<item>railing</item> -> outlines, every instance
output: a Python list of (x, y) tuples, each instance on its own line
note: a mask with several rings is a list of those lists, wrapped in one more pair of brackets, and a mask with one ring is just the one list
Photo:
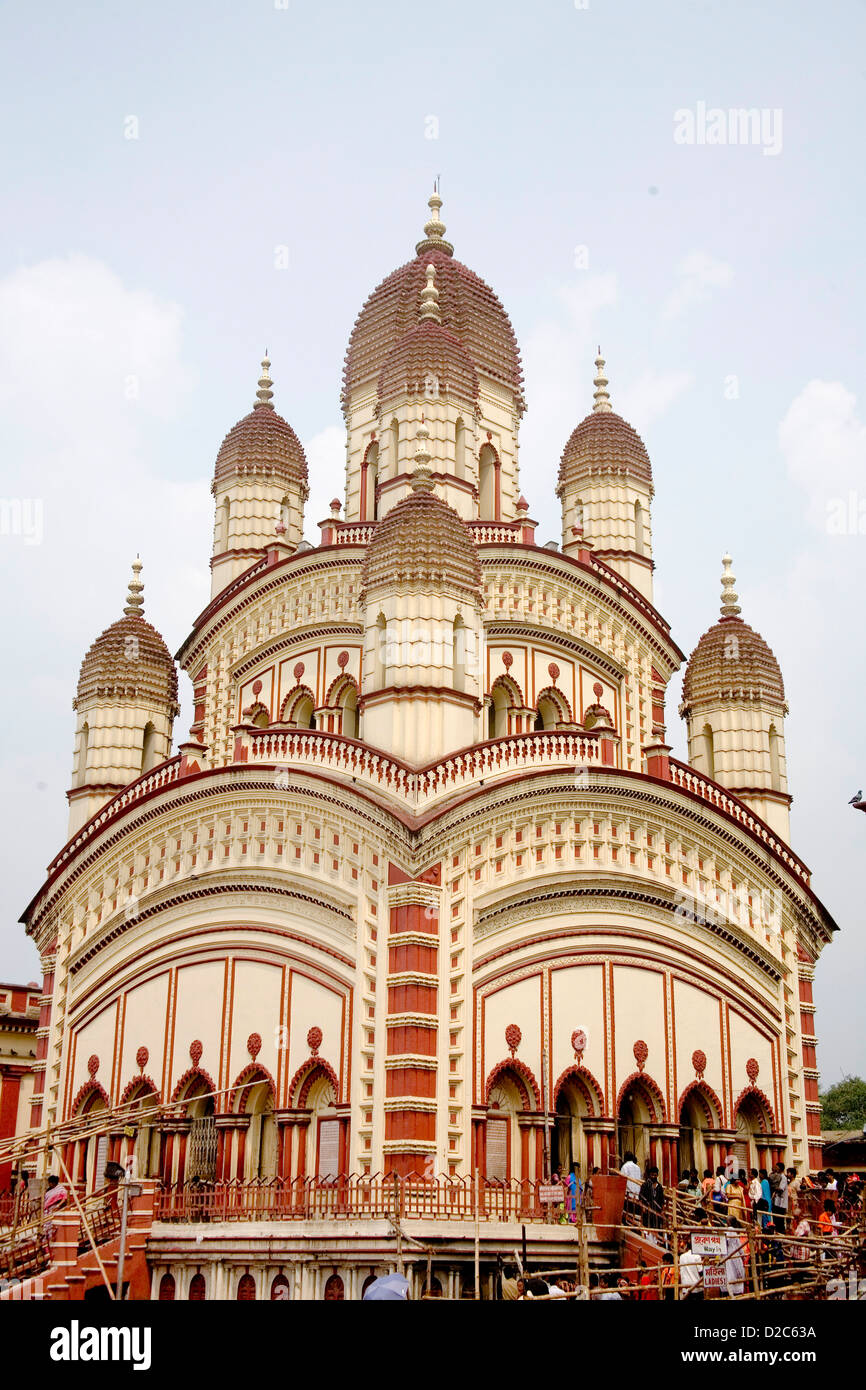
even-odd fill
[(541, 1203), (538, 1189), (549, 1185), (533, 1181), (482, 1182), (479, 1187), (477, 1209), (473, 1178), (436, 1178), (341, 1175), (329, 1180), (307, 1178), (164, 1185), (157, 1195), (154, 1219), (165, 1222), (267, 1221), (333, 1219), (385, 1219), (399, 1215), (402, 1219), (443, 1221), (542, 1222), (550, 1220), (550, 1205)]
[(515, 544), (521, 541), (524, 527), (522, 522), (482, 521), (472, 520), (467, 523), (469, 529), (478, 544)]
[(673, 785), (700, 797), (746, 828), (770, 848), (803, 883), (808, 885), (810, 881), (810, 872), (806, 865), (793, 854), (785, 842), (775, 836), (763, 820), (752, 812), (742, 801), (730, 794), (713, 782), (706, 779), (689, 766), (674, 759), (669, 759), (670, 779)]
[(326, 767), (390, 793), (419, 811), (429, 802), (490, 777), (527, 769), (569, 766), (602, 766), (602, 733), (546, 732), (512, 735), (466, 748), (426, 768), (416, 769), (386, 754), (343, 736), (304, 730), (257, 729), (249, 727), (236, 730), (235, 761), (256, 764)]
[(368, 544), (374, 531), (375, 523), (364, 523), (337, 522), (328, 524), (332, 527), (333, 538), (332, 543), (338, 545), (363, 545)]
[(98, 832), (102, 825), (132, 804), (178, 780), (180, 775), (181, 755), (176, 756), (162, 763), (152, 771), (137, 779), (106, 803), (99, 813), (87, 821), (75, 837), (69, 841), (48, 867), (49, 877), (75, 855), (81, 846)]

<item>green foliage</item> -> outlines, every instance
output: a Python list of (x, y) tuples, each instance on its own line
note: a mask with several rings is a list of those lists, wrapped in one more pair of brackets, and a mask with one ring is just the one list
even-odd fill
[(866, 1124), (866, 1081), (858, 1077), (848, 1075), (819, 1096), (822, 1106), (822, 1130), (841, 1130), (861, 1128)]

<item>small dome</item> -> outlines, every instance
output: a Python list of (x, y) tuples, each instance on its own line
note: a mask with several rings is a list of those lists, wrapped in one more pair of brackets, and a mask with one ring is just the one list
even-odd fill
[(247, 474), (274, 476), (289, 484), (300, 485), (307, 496), (308, 470), (306, 457), (300, 441), (291, 426), (274, 409), (271, 403), (272, 383), (268, 373), (270, 363), (266, 357), (262, 362), (263, 374), (258, 383), (257, 400), (253, 410), (239, 421), (227, 434), (221, 446), (215, 463), (214, 480), (216, 485), (232, 477)]
[(423, 319), (400, 338), (386, 358), (378, 378), (378, 398), (383, 403), (396, 396), (405, 394), (428, 395), (431, 377), (436, 379), (436, 393), (472, 405), (477, 401), (479, 388), (478, 377), (474, 365), (457, 337), (432, 319)]
[(432, 217), (425, 227), (426, 237), (416, 245), (416, 257), (393, 272), (376, 287), (363, 306), (352, 330), (345, 360), (342, 399), (345, 411), (355, 390), (378, 380), (385, 358), (417, 320), (417, 304), (425, 283), (427, 265), (434, 264), (441, 301), (441, 324), (457, 337), (478, 372), (514, 392), (521, 415), (525, 407), (522, 370), (518, 345), (509, 317), (494, 291), (472, 271), (453, 257), (453, 248), (444, 238), (445, 228), (437, 216), (442, 201), (436, 193), (429, 200)]
[(171, 707), (172, 717), (178, 713), (178, 681), (175, 663), (162, 637), (155, 628), (144, 620), (141, 610), (143, 586), (138, 579), (142, 564), (137, 559), (133, 566), (134, 577), (129, 587), (129, 594), (123, 617), (106, 629), (90, 647), (81, 665), (74, 708), (92, 700), (141, 699)]
[(652, 487), (651, 463), (644, 443), (635, 429), (611, 409), (607, 390), (608, 380), (603, 374), (604, 362), (600, 355), (596, 358), (595, 403), (592, 410), (573, 431), (563, 451), (560, 464), (557, 494), (561, 496), (564, 489), (582, 479), (604, 474), (622, 474), (637, 478)]
[(365, 555), (362, 570), (362, 592), (414, 583), (461, 590), (479, 601), (481, 592), (481, 572), (477, 549), (470, 531), (455, 511), (435, 494), (430, 483), (429, 455), (423, 451), (428, 432), (423, 424), (418, 430), (419, 444), (411, 493), (391, 509), (376, 525)]
[(733, 587), (735, 580), (730, 572), (731, 560), (726, 554), (724, 561), (722, 616), (699, 640), (688, 661), (684, 675), (681, 710), (691, 706), (730, 700), (763, 701), (786, 707), (783, 677), (777, 660), (765, 639), (742, 620)]

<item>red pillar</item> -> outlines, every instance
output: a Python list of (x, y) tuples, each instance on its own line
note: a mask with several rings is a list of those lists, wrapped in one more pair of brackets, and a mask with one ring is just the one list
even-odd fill
[[(14, 1137), (16, 1133), (19, 1096), (22, 1071), (18, 1067), (0, 1067), (0, 1141)], [(12, 1170), (12, 1159), (0, 1162), (0, 1191), (4, 1191), (9, 1187)]]

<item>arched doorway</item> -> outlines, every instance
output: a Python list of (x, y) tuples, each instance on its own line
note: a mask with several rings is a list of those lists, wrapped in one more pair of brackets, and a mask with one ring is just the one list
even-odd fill
[(650, 1138), (651, 1127), (666, 1120), (663, 1101), (655, 1084), (644, 1074), (635, 1073), (622, 1087), (617, 1108), (617, 1147), (621, 1163), (625, 1153), (632, 1152), (642, 1171), (650, 1164), (652, 1156)]
[(735, 1108), (735, 1122), (736, 1136), (734, 1144), (734, 1155), (738, 1171), (743, 1168), (747, 1173), (751, 1167), (760, 1168), (767, 1165), (766, 1145), (759, 1145), (758, 1138), (774, 1131), (775, 1123), (769, 1103), (763, 1093), (756, 1088), (747, 1091), (740, 1096)]
[(723, 1126), (719, 1101), (709, 1087), (699, 1081), (687, 1088), (680, 1099), (678, 1116), (679, 1128), (677, 1143), (677, 1176), (696, 1170), (700, 1176), (708, 1165), (707, 1143), (704, 1136), (707, 1129), (718, 1129)]
[(333, 1274), (328, 1279), (325, 1285), (324, 1294), (324, 1301), (343, 1301), (345, 1298), (344, 1286), (342, 1278), (337, 1274)]
[(583, 1176), (588, 1172), (588, 1145), (583, 1123), (585, 1119), (599, 1117), (603, 1112), (604, 1107), (599, 1087), (589, 1072), (574, 1066), (558, 1080), (555, 1090), (555, 1124), (551, 1139), (551, 1171), (564, 1176), (577, 1164)]

